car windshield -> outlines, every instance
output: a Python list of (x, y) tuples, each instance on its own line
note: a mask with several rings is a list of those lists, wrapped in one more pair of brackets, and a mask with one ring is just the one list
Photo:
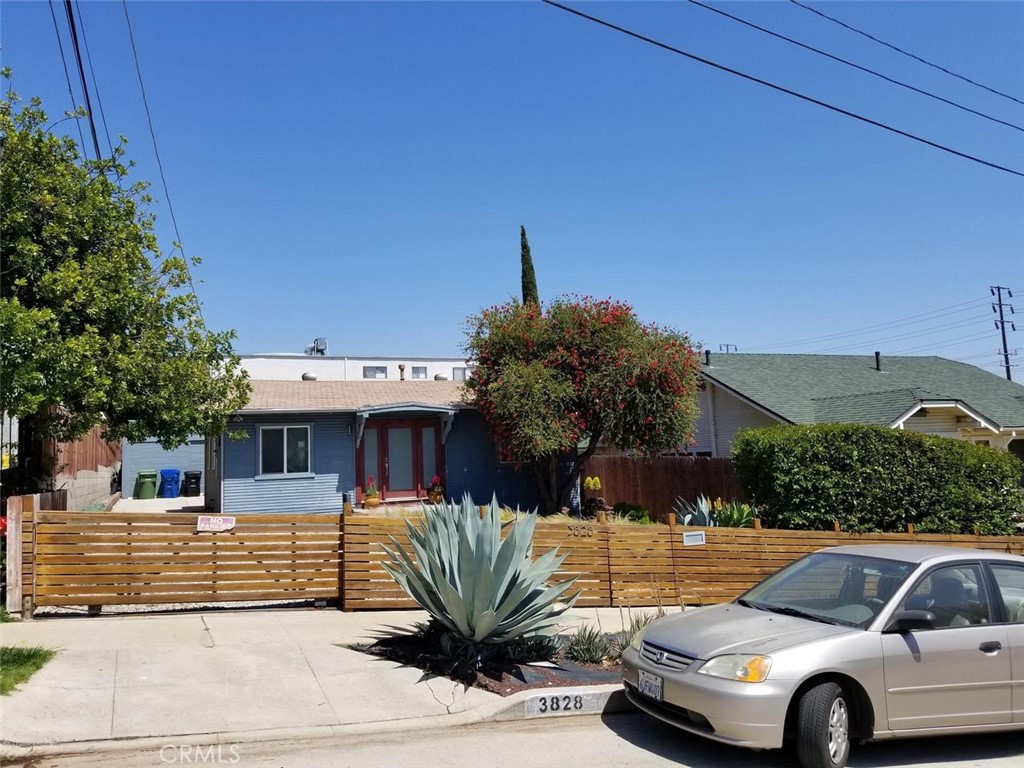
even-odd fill
[(737, 604), (770, 612), (803, 617), (815, 621), (861, 628), (868, 626), (914, 569), (913, 563), (841, 553), (815, 553), (796, 561), (749, 590), (736, 600)]

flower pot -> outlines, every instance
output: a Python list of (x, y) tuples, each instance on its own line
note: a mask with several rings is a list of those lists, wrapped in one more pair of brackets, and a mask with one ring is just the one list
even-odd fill
[(380, 502), (379, 496), (369, 496), (364, 499), (363, 504), (364, 508), (375, 508), (379, 506)]

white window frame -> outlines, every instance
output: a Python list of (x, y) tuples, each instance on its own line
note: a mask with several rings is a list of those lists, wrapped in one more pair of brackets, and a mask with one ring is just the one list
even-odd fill
[[(312, 433), (312, 424), (269, 424), (259, 426), (259, 441), (257, 458), (258, 464), (257, 478), (284, 478), (307, 477), (313, 476)], [(263, 473), (263, 459), (262, 450), (265, 430), (282, 430), (283, 450), (283, 473)], [(307, 469), (299, 472), (289, 472), (287, 454), (287, 433), (288, 429), (305, 429), (307, 433)]]
[[(386, 365), (366, 366), (362, 366), (362, 378), (367, 380), (380, 379), (388, 379), (388, 368)], [(368, 371), (374, 371), (375, 375), (371, 376), (366, 375)], [(384, 376), (376, 375), (382, 371)]]
[[(428, 370), (427, 366), (412, 366), (411, 373), (411, 378), (414, 380), (424, 380), (428, 378)], [(423, 375), (417, 375), (417, 371), (421, 371)]]
[[(452, 367), (452, 380), (459, 381), (463, 381), (467, 380), (470, 372), (470, 368), (466, 366), (457, 367)], [(456, 373), (460, 371), (462, 372), (461, 377)]]

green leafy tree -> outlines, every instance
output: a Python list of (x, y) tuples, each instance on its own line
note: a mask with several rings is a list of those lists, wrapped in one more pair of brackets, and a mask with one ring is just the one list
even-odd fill
[(552, 513), (568, 505), (570, 492), (578, 481), (583, 464), (603, 442), (648, 456), (690, 442), (697, 411), (698, 356), (687, 336), (667, 328), (641, 324), (627, 303), (569, 296), (558, 299), (547, 306), (514, 302), (486, 309), (468, 320), (466, 351), (476, 366), (466, 385), (505, 453), (535, 473), (545, 513)]
[(161, 257), (145, 182), (129, 182), (123, 139), (110, 158), (92, 162), (82, 157), (73, 139), (51, 132), (39, 99), (24, 104), (9, 90), (0, 104), (0, 242), (3, 260), (0, 288), (0, 408), (20, 420), (36, 440), (75, 440), (99, 423), (107, 440), (156, 438), (167, 448), (185, 443), (190, 434), (212, 434), (224, 431), (230, 413), (245, 404), (248, 394), (247, 378), (232, 350), (233, 331), (214, 332), (207, 329), (189, 279), (188, 263), (182, 256)]
[(525, 227), (521, 226), (521, 267), (522, 301), (524, 305), (529, 304), (539, 305), (540, 302), (531, 252), (526, 233)]

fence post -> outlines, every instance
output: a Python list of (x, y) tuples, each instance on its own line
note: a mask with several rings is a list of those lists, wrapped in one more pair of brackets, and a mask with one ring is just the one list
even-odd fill
[(758, 517), (753, 517), (752, 520), (752, 528), (756, 530), (762, 530), (761, 519)]
[(22, 578), (23, 574), (22, 538), (23, 532), (23, 516), (20, 497), (12, 496), (7, 499), (7, 524), (6, 577), (6, 610), (12, 614), (20, 614), (22, 609), (21, 605), (23, 590)]
[(913, 523), (907, 523), (906, 527), (908, 535), (914, 535), (914, 527)]

